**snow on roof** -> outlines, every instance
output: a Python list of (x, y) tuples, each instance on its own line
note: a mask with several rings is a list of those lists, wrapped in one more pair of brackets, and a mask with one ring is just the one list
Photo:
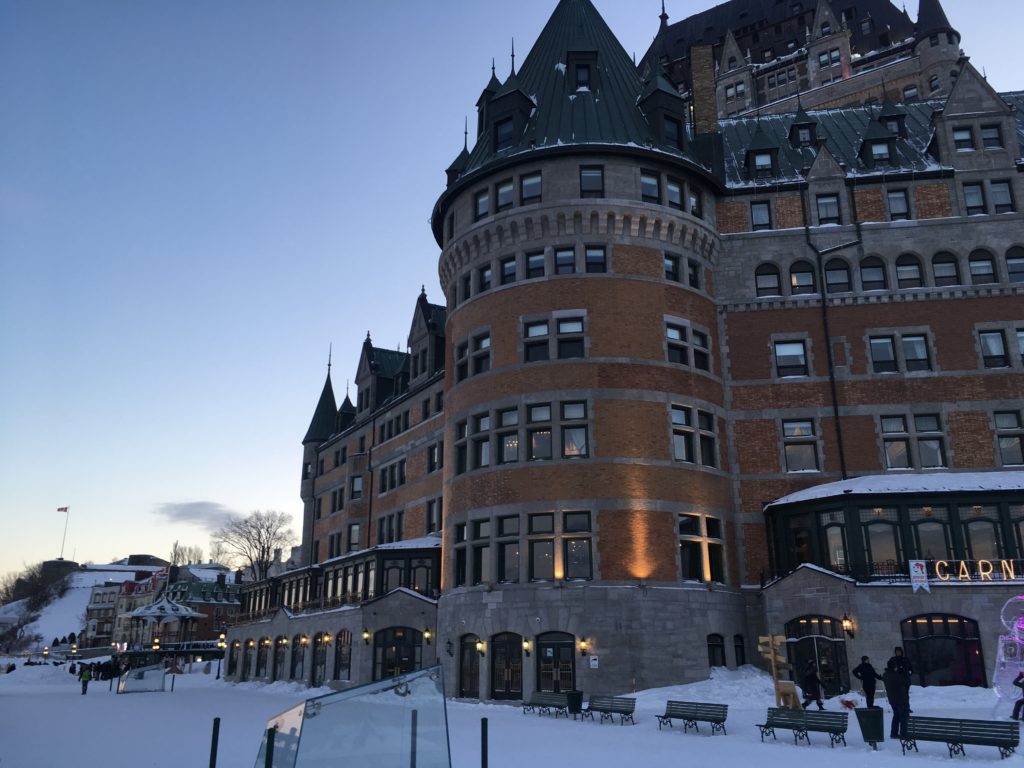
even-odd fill
[(226, 570), (221, 570), (213, 568), (203, 568), (194, 566), (190, 566), (186, 569), (197, 581), (211, 582), (215, 582), (219, 576), (227, 576), (229, 572)]
[(441, 539), (437, 536), (428, 535), (422, 537), (378, 545), (376, 548), (381, 550), (392, 549), (423, 548), (435, 548), (441, 546)]
[(134, 618), (157, 620), (162, 623), (184, 618), (203, 618), (205, 614), (197, 612), (164, 596), (154, 602), (141, 607), (133, 611), (130, 615)]
[(993, 472), (932, 473), (918, 474), (914, 473), (900, 474), (871, 475), (818, 485), (789, 494), (770, 503), (766, 508), (799, 502), (845, 495), (944, 493), (972, 491), (981, 492), (1024, 490), (1024, 471), (995, 471)]

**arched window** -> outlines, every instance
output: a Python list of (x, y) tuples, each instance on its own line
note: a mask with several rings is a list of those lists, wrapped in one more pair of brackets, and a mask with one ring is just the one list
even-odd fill
[(924, 614), (906, 618), (901, 623), (902, 644), (906, 655), (912, 663), (914, 682), (923, 686), (934, 685), (938, 686), (949, 685), (986, 686), (985, 673), (977, 621), (960, 616), (943, 614)]
[(1002, 539), (999, 509), (997, 505), (961, 505), (958, 509), (964, 542), (967, 552), (967, 558), (974, 560), (996, 560), (1004, 557), (1004, 548)]
[(252, 664), (255, 648), (255, 640), (249, 638), (245, 642), (241, 663), (241, 669), (239, 675), (239, 680), (244, 681), (248, 680), (252, 674)]
[(908, 511), (916, 558), (928, 560), (947, 559), (952, 558), (951, 536), (948, 507), (943, 506), (911, 506)]
[(897, 283), (899, 288), (913, 288), (922, 287), (924, 284), (920, 261), (915, 255), (905, 253), (898, 257), (896, 263), (896, 269)]
[(709, 665), (711, 668), (718, 667), (726, 667), (725, 659), (724, 640), (723, 636), (717, 633), (707, 634), (707, 645)]
[(1006, 254), (1006, 263), (1008, 279), (1010, 283), (1024, 283), (1024, 248), (1018, 246), (1014, 246), (1009, 249)]
[(809, 262), (803, 261), (797, 261), (791, 267), (790, 272), (791, 294), (794, 295), (815, 294), (817, 290), (813, 267)]
[(374, 680), (384, 679), (420, 669), (422, 665), (422, 632), (408, 627), (389, 627), (374, 634)]
[(993, 257), (989, 252), (980, 249), (972, 252), (969, 258), (969, 272), (972, 285), (989, 284), (997, 282)]
[(256, 655), (256, 669), (254, 675), (257, 678), (265, 678), (267, 675), (267, 666), (270, 644), (270, 640), (267, 636), (259, 640)]
[(863, 291), (884, 290), (888, 287), (885, 265), (879, 257), (870, 256), (863, 259), (860, 264), (861, 283), (861, 287)]
[(932, 267), (935, 286), (940, 287), (954, 285), (960, 285), (961, 283), (957, 258), (954, 254), (944, 251), (937, 252), (932, 260)]
[(781, 296), (781, 286), (780, 273), (778, 267), (772, 264), (761, 264), (755, 271), (756, 291), (757, 297), (774, 296)]
[(350, 630), (346, 629), (339, 629), (335, 638), (335, 654), (333, 675), (333, 679), (338, 680), (349, 680), (351, 667), (352, 635)]
[(785, 634), (787, 638), (787, 653), (795, 681), (800, 685), (810, 662), (815, 662), (826, 697), (849, 691), (849, 675), (846, 651), (846, 643), (840, 620), (834, 617), (822, 615), (804, 615), (785, 623)]
[(745, 651), (745, 642), (743, 634), (736, 634), (734, 637), (734, 648), (735, 664), (737, 668), (746, 664)]
[(840, 258), (833, 258), (826, 263), (825, 268), (825, 277), (827, 292), (831, 294), (847, 292), (851, 291), (850, 269), (846, 261)]
[(287, 637), (279, 636), (275, 638), (273, 645), (274, 650), (273, 673), (272, 679), (276, 681), (287, 679), (287, 661), (288, 641)]
[(297, 634), (292, 638), (291, 669), (290, 677), (294, 680), (303, 680), (305, 676), (305, 658), (308, 639), (305, 635)]
[(240, 642), (236, 640), (232, 642), (229, 650), (227, 666), (227, 676), (233, 676), (237, 671)]
[(871, 575), (891, 575), (902, 572), (903, 549), (901, 543), (898, 509), (894, 508), (874, 507), (860, 509), (861, 532), (865, 551), (865, 560)]
[(313, 641), (312, 662), (311, 679), (310, 683), (312, 687), (320, 687), (326, 682), (327, 664), (327, 650), (330, 644), (329, 637), (326, 633), (321, 632), (314, 635)]

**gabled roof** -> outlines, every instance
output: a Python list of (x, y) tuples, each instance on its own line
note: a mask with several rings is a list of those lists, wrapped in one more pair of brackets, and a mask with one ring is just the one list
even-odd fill
[[(504, 83), (495, 99), (519, 89), (535, 106), (522, 135), (516, 137), (513, 146), (501, 153), (503, 157), (539, 148), (578, 144), (655, 145), (655, 136), (637, 104), (645, 86), (630, 57), (589, 0), (560, 0), (519, 70)], [(578, 51), (597, 54), (594, 89), (570, 89), (567, 84), (569, 56)], [(495, 158), (489, 137), (482, 134), (471, 151), (465, 174), (483, 168)], [(666, 145), (656, 148), (678, 155), (684, 154)]]
[(326, 380), (312, 419), (306, 434), (302, 441), (304, 444), (311, 441), (320, 442), (324, 441), (335, 432), (337, 408), (329, 371)]

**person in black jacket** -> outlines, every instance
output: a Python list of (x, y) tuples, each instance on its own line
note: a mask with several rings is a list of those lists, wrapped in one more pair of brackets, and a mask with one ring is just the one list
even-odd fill
[(819, 710), (823, 710), (822, 693), (822, 683), (817, 673), (817, 667), (814, 661), (808, 663), (807, 671), (802, 682), (802, 687), (804, 700), (802, 705), (805, 710), (812, 700), (817, 704)]
[(867, 708), (875, 708), (874, 701), (877, 682), (881, 677), (870, 663), (868, 656), (862, 656), (860, 665), (853, 669), (852, 673), (854, 677), (861, 681), (866, 701)]
[(894, 657), (888, 663), (882, 678), (886, 689), (887, 697), (893, 712), (893, 717), (890, 732), (890, 739), (904, 738), (906, 734), (907, 722), (910, 713), (909, 696), (909, 673), (901, 673), (898, 669), (899, 665)]
[(1021, 689), (1021, 696), (1015, 704), (1012, 712), (1011, 719), (1024, 719), (1020, 717), (1022, 708), (1024, 708), (1024, 671), (1020, 671), (1013, 681), (1013, 685)]

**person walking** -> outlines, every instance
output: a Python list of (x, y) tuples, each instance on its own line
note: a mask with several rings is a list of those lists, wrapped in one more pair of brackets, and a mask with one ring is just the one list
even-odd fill
[(906, 737), (907, 722), (910, 715), (908, 674), (901, 673), (895, 657), (888, 662), (882, 679), (886, 689), (887, 697), (893, 712), (890, 734), (890, 739), (901, 739)]
[(81, 682), (81, 695), (86, 695), (89, 682), (92, 677), (92, 671), (89, 665), (82, 664), (80, 667), (80, 672), (78, 678)]
[(824, 709), (822, 698), (822, 683), (818, 675), (816, 663), (812, 661), (808, 663), (807, 671), (803, 679), (802, 684), (803, 696), (804, 700), (802, 705), (805, 710), (811, 701), (815, 702), (820, 710)]
[(860, 665), (853, 669), (852, 673), (854, 677), (861, 681), (866, 701), (867, 708), (875, 708), (874, 701), (877, 682), (881, 677), (870, 663), (868, 656), (862, 656)]
[(1024, 708), (1024, 671), (1020, 671), (1013, 681), (1013, 685), (1021, 689), (1020, 697), (1015, 704), (1012, 712), (1011, 719), (1024, 719), (1020, 717), (1022, 708)]

